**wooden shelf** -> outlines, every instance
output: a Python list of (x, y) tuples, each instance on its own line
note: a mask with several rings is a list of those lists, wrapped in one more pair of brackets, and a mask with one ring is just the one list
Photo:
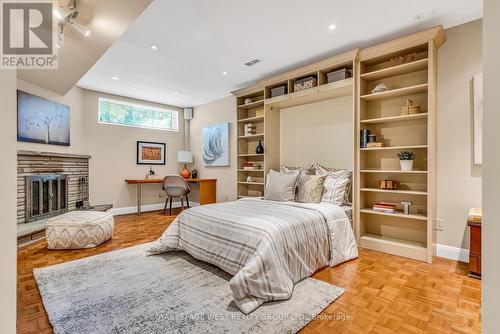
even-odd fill
[(257, 134), (245, 136), (238, 136), (238, 139), (248, 140), (255, 139), (260, 139), (264, 138), (264, 134), (262, 133), (258, 134)]
[(241, 181), (237, 183), (239, 184), (254, 185), (259, 185), (263, 186), (265, 184), (262, 182), (245, 182)]
[(375, 71), (367, 73), (361, 75), (361, 78), (367, 81), (372, 81), (390, 77), (406, 74), (413, 72), (419, 71), (428, 68), (428, 58), (415, 61), (409, 63), (396, 66)]
[(251, 157), (262, 156), (263, 158), (264, 154), (248, 153), (244, 153), (242, 154), (238, 154), (238, 157)]
[(240, 195), (239, 194), (238, 199), (245, 198), (261, 198), (264, 196), (251, 196), (245, 195), (247, 196)]
[(400, 116), (396, 116), (379, 118), (362, 120), (361, 119), (360, 123), (365, 124), (370, 124), (387, 123), (394, 122), (409, 121), (425, 119), (428, 117), (428, 113), (420, 113), (416, 114), (406, 115)]
[(238, 172), (259, 172), (263, 173), (265, 171), (261, 169), (259, 170), (250, 170), (238, 169)]
[(264, 99), (256, 101), (250, 103), (239, 105), (238, 108), (243, 109), (252, 109), (265, 106), (264, 105)]
[(426, 92), (428, 89), (428, 84), (426, 83), (402, 88), (394, 89), (382, 92), (369, 94), (361, 96), (361, 100), (368, 101), (373, 101), (392, 98), (408, 95)]
[(375, 211), (369, 208), (364, 209), (360, 210), (361, 213), (372, 214), (376, 215), (389, 216), (395, 217), (408, 219), (419, 220), (427, 221), (427, 217), (425, 215), (419, 214), (411, 214), (407, 215), (403, 213), (398, 212), (396, 213), (387, 213)]
[(395, 174), (393, 173), (402, 174), (427, 174), (428, 172), (429, 171), (415, 170), (407, 171), (399, 170), (395, 170), (385, 169), (387, 170), (379, 169), (364, 169), (359, 171), (362, 173), (388, 173)]
[(417, 242), (396, 238), (387, 237), (373, 234), (365, 234), (360, 237), (360, 247), (372, 250), (379, 251), (423, 261), (427, 261), (427, 248), (425, 244)]
[(361, 188), (360, 191), (363, 192), (370, 192), (389, 193), (396, 194), (415, 195), (419, 195), (426, 196), (427, 194), (427, 192), (420, 191), (404, 190), (389, 190), (374, 188)]
[(257, 122), (264, 121), (264, 116), (255, 116), (257, 117), (252, 117), (241, 119), (238, 120), (239, 123), (252, 122)]
[(368, 151), (387, 150), (399, 150), (418, 149), (425, 149), (429, 146), (425, 145), (409, 145), (407, 146), (394, 146), (382, 147), (364, 148), (360, 148), (361, 151)]
[(320, 101), (330, 99), (351, 95), (353, 94), (353, 78), (346, 79), (331, 83), (320, 85), (306, 90), (295, 92), (264, 100), (266, 105), (281, 108), (286, 108)]

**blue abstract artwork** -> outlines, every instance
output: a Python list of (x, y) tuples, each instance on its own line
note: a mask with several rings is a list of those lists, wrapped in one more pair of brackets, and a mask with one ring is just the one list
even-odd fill
[(229, 122), (221, 124), (203, 128), (203, 158), (204, 166), (210, 167), (211, 166), (229, 166)]
[(18, 90), (17, 94), (18, 108), (18, 141), (57, 145), (70, 146), (70, 107), (53, 101), (52, 101)]

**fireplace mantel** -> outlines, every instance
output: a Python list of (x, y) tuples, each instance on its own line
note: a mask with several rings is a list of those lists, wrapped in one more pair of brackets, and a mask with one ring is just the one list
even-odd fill
[(47, 152), (38, 151), (22, 150), (18, 150), (17, 153), (18, 155), (31, 156), (53, 157), (59, 157), (74, 158), (87, 159), (91, 159), (91, 155), (70, 154), (65, 153)]

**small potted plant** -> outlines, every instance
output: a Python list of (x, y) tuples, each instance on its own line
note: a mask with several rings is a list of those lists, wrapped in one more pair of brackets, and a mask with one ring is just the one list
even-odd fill
[(191, 172), (191, 177), (194, 179), (198, 178), (198, 173), (199, 173), (197, 169), (192, 169)]
[(407, 151), (401, 151), (396, 155), (399, 157), (400, 161), (400, 166), (402, 171), (411, 171), (413, 167), (413, 160), (415, 160), (415, 155), (413, 152)]

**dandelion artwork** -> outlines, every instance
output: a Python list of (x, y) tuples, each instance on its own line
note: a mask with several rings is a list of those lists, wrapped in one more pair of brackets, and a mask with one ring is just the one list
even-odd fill
[(229, 122), (204, 128), (203, 129), (203, 158), (204, 166), (208, 167), (223, 166), (229, 166)]
[(18, 107), (18, 141), (55, 145), (70, 146), (70, 108), (63, 104), (45, 99), (22, 91), (17, 91)]

